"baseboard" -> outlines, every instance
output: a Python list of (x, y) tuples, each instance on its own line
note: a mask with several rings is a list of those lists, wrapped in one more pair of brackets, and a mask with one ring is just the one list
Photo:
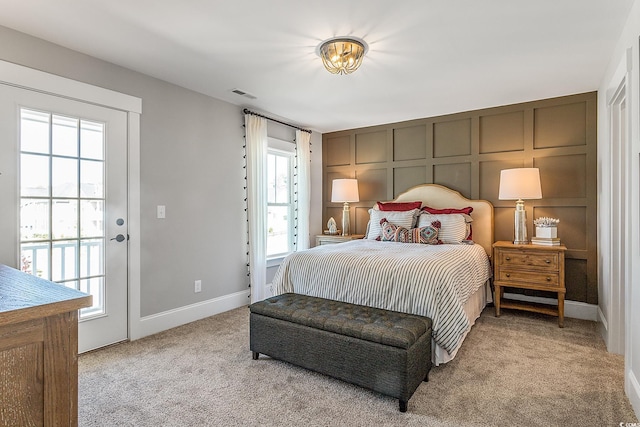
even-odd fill
[(637, 378), (634, 374), (630, 369), (627, 373), (626, 384), (626, 392), (637, 418), (640, 419), (640, 384)]
[[(598, 321), (598, 306), (593, 304), (589, 304), (581, 302), (569, 300), (565, 300), (565, 317), (594, 321)], [(557, 304), (557, 299), (552, 298), (528, 296), (526, 295), (509, 293), (505, 293), (504, 297), (509, 299), (516, 300), (546, 304), (555, 305)]]
[(605, 343), (608, 343), (608, 323), (606, 318), (600, 307), (598, 305), (598, 311), (597, 309), (598, 317), (598, 330)]
[(602, 325), (605, 331), (608, 331), (608, 323), (606, 318), (600, 307), (598, 305), (598, 311), (597, 309), (598, 316), (598, 320)]
[(131, 336), (130, 339), (134, 340), (198, 320), (249, 304), (249, 291), (246, 290), (186, 306), (147, 316), (141, 318), (137, 327), (131, 329), (136, 331), (136, 336)]
[[(247, 290), (178, 308), (147, 316), (141, 318), (137, 327), (132, 329), (137, 333), (129, 338), (134, 340), (204, 318), (240, 307), (248, 304), (249, 291)], [(565, 305), (565, 317), (596, 321), (599, 319), (598, 306), (574, 301), (566, 300)], [(525, 296), (526, 295), (505, 293), (505, 297), (512, 299), (549, 304), (556, 304), (557, 300), (549, 298)]]

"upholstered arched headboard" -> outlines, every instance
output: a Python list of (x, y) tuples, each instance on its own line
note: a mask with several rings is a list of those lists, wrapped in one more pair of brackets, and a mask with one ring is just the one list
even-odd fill
[(490, 257), (492, 253), (492, 245), (494, 241), (494, 215), (493, 206), (489, 201), (468, 199), (456, 191), (437, 184), (425, 184), (414, 187), (399, 195), (394, 201), (399, 202), (421, 201), (423, 206), (427, 206), (438, 209), (451, 208), (463, 208), (469, 206), (473, 207), (473, 212), (470, 214), (473, 219), (473, 240), (484, 248)]

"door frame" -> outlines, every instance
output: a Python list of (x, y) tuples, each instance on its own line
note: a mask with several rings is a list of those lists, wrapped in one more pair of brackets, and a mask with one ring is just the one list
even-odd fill
[(630, 135), (628, 127), (630, 121), (628, 113), (629, 101), (627, 90), (627, 81), (625, 77), (609, 101), (609, 131), (611, 152), (610, 167), (611, 173), (609, 185), (611, 201), (610, 206), (609, 243), (611, 249), (608, 254), (610, 270), (608, 277), (610, 293), (609, 297), (610, 304), (608, 312), (609, 331), (608, 340), (609, 351), (620, 354), (624, 354), (625, 346), (625, 291), (628, 279), (627, 268), (629, 264), (627, 258), (628, 235), (627, 214), (627, 192), (628, 182), (626, 178), (627, 143)]
[[(600, 214), (604, 219), (600, 224), (605, 224), (599, 231), (599, 251), (603, 258), (599, 276), (601, 289), (604, 295), (599, 295), (599, 300), (604, 299), (606, 314), (599, 312), (604, 329), (603, 334), (608, 351), (624, 355), (628, 360), (628, 333), (630, 329), (630, 308), (627, 304), (630, 300), (629, 280), (632, 276), (631, 242), (630, 233), (632, 229), (630, 203), (631, 197), (629, 144), (632, 137), (632, 123), (631, 116), (633, 96), (631, 91), (632, 49), (627, 49), (615, 72), (609, 82), (605, 95), (606, 149), (599, 147), (599, 155), (602, 159), (603, 172), (600, 178), (603, 185), (599, 198)], [(616, 204), (612, 195), (614, 191), (621, 191)], [(619, 110), (621, 98), (625, 101), (625, 108), (623, 112)], [(613, 256), (614, 248), (619, 254), (618, 260)]]
[(137, 97), (74, 80), (2, 60), (0, 60), (0, 84), (8, 85), (21, 88), (123, 111), (127, 113), (128, 149), (128, 179), (127, 188), (129, 244), (127, 266), (128, 288), (128, 338), (133, 340), (141, 337), (140, 318), (140, 303), (141, 269), (140, 256), (141, 252), (140, 225), (140, 119), (142, 112), (142, 99)]

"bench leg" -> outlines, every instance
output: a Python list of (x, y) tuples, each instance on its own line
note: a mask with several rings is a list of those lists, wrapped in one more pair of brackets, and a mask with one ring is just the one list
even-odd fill
[(407, 412), (407, 407), (408, 403), (407, 401), (399, 400), (399, 411), (402, 412)]
[(426, 374), (424, 379), (423, 382), (428, 382), (429, 380), (429, 370)]
[(252, 352), (253, 361), (254, 360), (258, 360), (259, 356), (260, 353), (258, 352)]

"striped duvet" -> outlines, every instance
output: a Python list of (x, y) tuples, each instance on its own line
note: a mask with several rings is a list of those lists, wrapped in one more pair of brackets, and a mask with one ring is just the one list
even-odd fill
[(430, 245), (364, 240), (356, 240), (344, 243), (319, 246), (309, 250), (292, 253), (284, 259), (273, 280), (275, 295), (291, 292), (426, 316), (432, 319), (433, 337), (435, 342), (450, 353), (455, 350), (464, 335), (470, 327), (470, 323), (463, 309), (463, 305), (472, 294), (490, 278), (491, 272), (487, 254), (480, 245)]

